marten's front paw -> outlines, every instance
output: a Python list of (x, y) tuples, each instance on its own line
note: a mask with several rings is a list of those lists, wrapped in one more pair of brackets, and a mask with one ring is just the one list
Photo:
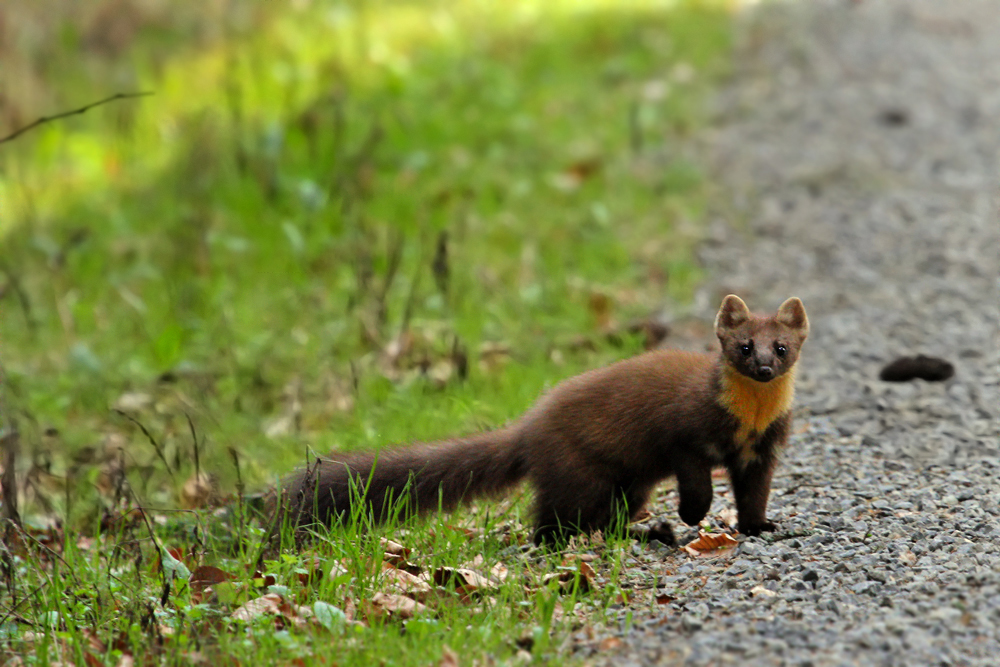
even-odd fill
[(775, 523), (768, 521), (751, 525), (747, 525), (740, 523), (737, 527), (738, 532), (748, 536), (758, 536), (762, 532), (774, 532), (778, 527)]

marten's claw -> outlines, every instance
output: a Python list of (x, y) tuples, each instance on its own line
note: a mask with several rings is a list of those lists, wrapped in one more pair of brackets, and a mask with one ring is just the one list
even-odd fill
[(737, 528), (738, 532), (748, 536), (757, 536), (764, 532), (773, 532), (777, 530), (778, 527), (775, 523), (768, 521), (757, 524), (749, 525), (739, 524)]

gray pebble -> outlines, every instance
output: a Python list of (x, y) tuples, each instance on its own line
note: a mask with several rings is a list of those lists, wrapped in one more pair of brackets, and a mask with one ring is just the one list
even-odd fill
[[(1000, 329), (1000, 228), (996, 214), (1000, 104), (1000, 17), (993, 0), (818, 0), (808, 3), (759, 3), (742, 17), (734, 84), (717, 101), (719, 124), (696, 150), (728, 196), (713, 213), (711, 240), (698, 251), (708, 277), (693, 313), (710, 324), (720, 295), (736, 291), (758, 310), (769, 311), (790, 295), (801, 297), (810, 313), (811, 331), (798, 369), (794, 433), (774, 479), (768, 512), (780, 533), (745, 539), (729, 557), (706, 566), (674, 551), (658, 556), (669, 573), (658, 579), (677, 598), (664, 622), (635, 623), (620, 652), (590, 656), (596, 664), (775, 665), (995, 665), (1000, 654), (1000, 352), (995, 336)], [(881, 366), (899, 355), (944, 356), (956, 366), (956, 375), (945, 383), (884, 383), (877, 378)], [(712, 508), (732, 507), (731, 492), (720, 489)]]

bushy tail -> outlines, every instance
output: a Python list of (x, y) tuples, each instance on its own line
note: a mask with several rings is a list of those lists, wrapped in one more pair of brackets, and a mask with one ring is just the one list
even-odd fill
[(299, 527), (321, 522), (330, 523), (351, 516), (358, 508), (359, 501), (365, 505), (364, 510), (380, 523), (399, 510), (404, 516), (440, 508), (449, 510), (476, 497), (498, 494), (523, 479), (527, 472), (527, 465), (513, 429), (506, 428), (452, 440), (373, 452), (346, 453), (319, 460), (294, 474), (285, 484), (284, 501), (291, 523)]

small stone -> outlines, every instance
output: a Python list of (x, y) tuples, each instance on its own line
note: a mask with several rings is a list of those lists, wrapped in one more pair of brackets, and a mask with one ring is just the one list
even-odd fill
[(682, 616), (681, 623), (683, 629), (689, 632), (694, 632), (700, 630), (704, 624), (702, 618), (693, 614), (687, 613)]
[(887, 578), (886, 574), (882, 571), (875, 569), (866, 570), (866, 575), (869, 580), (885, 584), (887, 582)]

